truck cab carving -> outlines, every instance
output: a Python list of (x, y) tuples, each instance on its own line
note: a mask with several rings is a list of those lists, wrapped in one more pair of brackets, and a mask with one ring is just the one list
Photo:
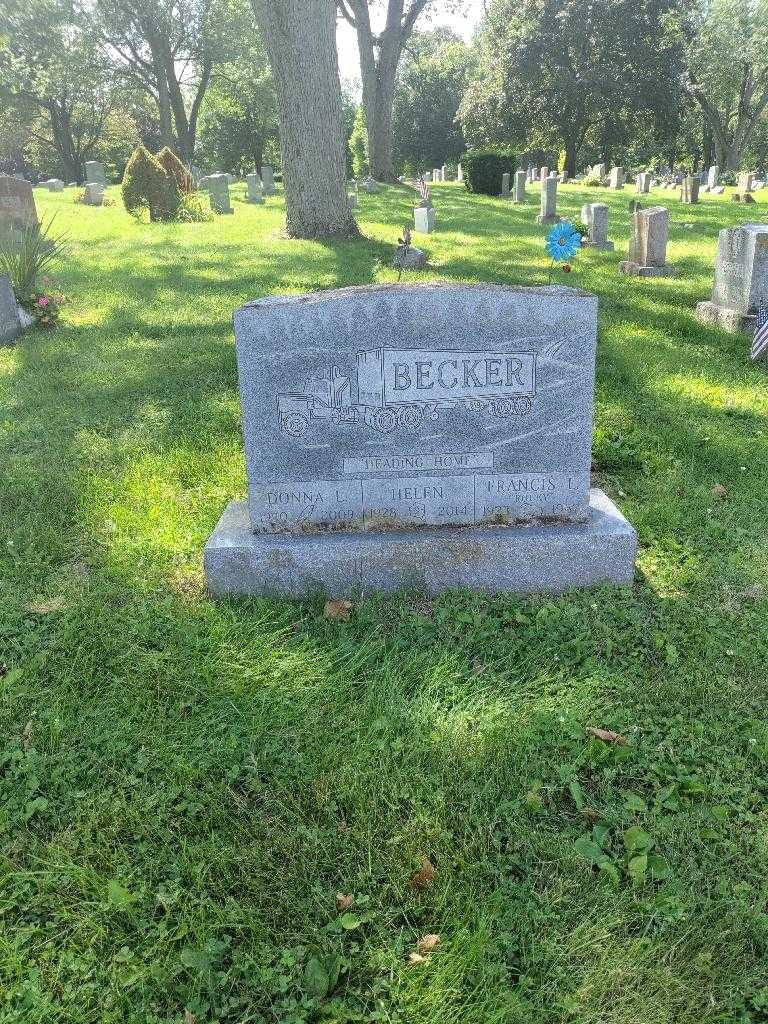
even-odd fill
[(307, 379), (300, 392), (279, 394), (276, 400), (280, 430), (292, 437), (303, 436), (314, 418), (336, 423), (361, 421), (378, 433), (389, 433), (398, 426), (416, 430), (425, 419), (437, 420), (442, 410), (460, 407), (501, 419), (526, 415), (531, 411), (536, 388), (536, 359), (533, 353), (468, 352), (377, 349), (357, 352), (357, 401), (353, 398), (352, 379), (334, 365)]

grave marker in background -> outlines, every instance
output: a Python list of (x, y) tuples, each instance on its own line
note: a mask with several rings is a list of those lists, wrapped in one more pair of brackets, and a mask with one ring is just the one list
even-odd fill
[(560, 219), (557, 214), (556, 206), (557, 200), (557, 187), (558, 183), (556, 177), (547, 177), (542, 179), (541, 186), (541, 198), (540, 213), (537, 217), (537, 224), (546, 225), (557, 223)]
[(607, 204), (601, 203), (583, 204), (581, 212), (581, 222), (588, 227), (588, 234), (587, 239), (581, 241), (583, 245), (605, 251), (612, 251), (615, 244), (607, 239), (609, 208)]
[(261, 172), (262, 187), (263, 193), (266, 196), (274, 195), (276, 191), (274, 179), (274, 172), (271, 165), (263, 164)]
[(13, 236), (18, 238), (23, 229), (39, 225), (32, 186), (29, 182), (16, 177), (0, 175), (0, 240), (5, 240)]
[(746, 330), (753, 333), (756, 324), (758, 307), (761, 301), (768, 306), (768, 224), (749, 223), (739, 227), (727, 228), (720, 231), (718, 238), (718, 247), (712, 300), (697, 303), (696, 315), (702, 322), (716, 324), (730, 331)]
[(629, 259), (620, 263), (619, 268), (622, 273), (645, 277), (662, 276), (670, 276), (674, 274), (674, 269), (666, 264), (666, 250), (668, 238), (669, 213), (666, 208), (657, 206), (644, 209), (636, 209), (633, 214), (632, 233), (629, 250)]

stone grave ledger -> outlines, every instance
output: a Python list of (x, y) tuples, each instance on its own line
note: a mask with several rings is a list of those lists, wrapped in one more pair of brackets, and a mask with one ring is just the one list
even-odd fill
[(485, 591), (561, 591), (601, 582), (628, 583), (633, 579), (636, 533), (606, 496), (590, 488), (597, 297), (566, 287), (525, 288), (485, 285), (430, 284), (375, 286), (255, 300), (235, 312), (235, 330), (248, 484), (248, 502), (231, 502), (205, 547), (204, 562), (208, 587), (213, 594), (306, 594), (320, 589), (338, 596), (373, 589), (469, 587)]
[(738, 227), (722, 229), (719, 234), (714, 286), (711, 301), (699, 302), (696, 308), (697, 318), (706, 323), (718, 324), (727, 330), (733, 331), (744, 330), (754, 332), (760, 302), (768, 306), (768, 224), (749, 223)]

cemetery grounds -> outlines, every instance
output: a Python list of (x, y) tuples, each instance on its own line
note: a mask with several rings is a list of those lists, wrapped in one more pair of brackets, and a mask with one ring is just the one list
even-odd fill
[[(607, 201), (616, 253), (582, 251), (567, 282), (601, 297), (593, 475), (639, 531), (636, 584), (555, 596), (365, 595), (346, 622), (324, 617), (323, 601), (209, 600), (202, 589), (201, 549), (229, 499), (246, 496), (231, 316), (242, 302), (265, 295), (396, 280), (389, 265), (399, 229), (411, 219), (412, 192), (392, 187), (360, 198), (358, 214), (366, 241), (334, 244), (283, 240), (281, 197), (249, 207), (241, 184), (233, 187), (235, 214), (205, 224), (141, 225), (119, 205), (92, 209), (37, 190), (38, 210), (71, 236), (72, 252), (55, 280), (69, 298), (59, 330), (29, 333), (0, 357), (0, 671), (2, 686), (0, 1021), (16, 1024), (226, 1024), (377, 1021), (407, 1024), (749, 1024), (768, 1021), (768, 531), (768, 372), (747, 362), (748, 340), (696, 322), (695, 302), (710, 297), (718, 229), (765, 217), (768, 190), (751, 209), (708, 194), (689, 207), (665, 190), (639, 199), (670, 207), (669, 279), (620, 277), (634, 192), (560, 186), (558, 212), (576, 222), (582, 202)], [(535, 185), (521, 207), (435, 184), (438, 231), (413, 240), (428, 251), (431, 269), (407, 278), (544, 284), (548, 272)], [(418, 945), (424, 934), (441, 936), (432, 953)]]

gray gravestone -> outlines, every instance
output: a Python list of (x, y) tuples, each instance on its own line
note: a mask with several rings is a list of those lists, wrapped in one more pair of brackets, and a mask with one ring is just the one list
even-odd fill
[(526, 199), (526, 172), (521, 170), (515, 173), (514, 183), (513, 200), (514, 203), (523, 203)]
[(463, 173), (463, 168), (460, 162), (457, 167), (457, 182), (463, 182), (464, 178)]
[(220, 173), (209, 175), (206, 180), (206, 186), (209, 192), (211, 208), (217, 213), (222, 214), (232, 214), (233, 210), (231, 206), (229, 188), (229, 175), (225, 173)]
[(246, 174), (247, 192), (247, 202), (258, 204), (263, 204), (262, 184), (261, 179), (257, 173)]
[(722, 229), (719, 234), (714, 286), (712, 300), (698, 303), (696, 309), (697, 316), (702, 322), (718, 324), (729, 331), (744, 330), (754, 332), (758, 308), (761, 302), (768, 305), (768, 224), (749, 223), (738, 227)]
[(436, 214), (435, 209), (431, 206), (421, 206), (414, 207), (414, 224), (416, 232), (425, 233), (430, 233), (435, 230), (436, 224)]
[(38, 226), (38, 220), (32, 186), (29, 182), (13, 177), (0, 175), (0, 242), (14, 239), (18, 241), (22, 232), (28, 228)]
[(609, 179), (609, 187), (614, 190), (619, 190), (624, 188), (624, 167), (616, 166), (611, 169)]
[(557, 177), (548, 177), (542, 179), (541, 186), (541, 200), (540, 213), (537, 217), (537, 223), (544, 225), (553, 224), (558, 222), (559, 218), (556, 211), (557, 189)]
[(87, 205), (98, 206), (102, 206), (104, 202), (104, 185), (94, 182), (90, 182), (85, 185), (83, 199), (83, 203)]
[(650, 192), (651, 176), (650, 172), (639, 172), (636, 178), (636, 190), (638, 194), (646, 194)]
[(0, 276), (0, 346), (8, 346), (13, 345), (16, 339), (22, 333), (22, 327), (18, 307), (10, 280), (7, 276)]
[(587, 292), (562, 287), (520, 288), (486, 285), (375, 286), (264, 299), (247, 304), (234, 315), (248, 482), (248, 503), (232, 502), (206, 545), (204, 561), (208, 587), (214, 594), (306, 594), (321, 588), (339, 597), (368, 589), (469, 587), (489, 591), (560, 591), (604, 581), (627, 583), (633, 578), (636, 533), (604, 494), (590, 489), (597, 299)]
[(508, 172), (502, 173), (501, 194), (502, 197), (508, 197), (510, 194), (510, 173)]
[(549, 176), (549, 168), (546, 166), (542, 166), (540, 170), (539, 179), (543, 183)]
[(745, 194), (751, 192), (753, 188), (754, 175), (749, 172), (741, 172), (738, 177), (738, 184), (737, 189), (739, 193)]
[(581, 222), (588, 227), (588, 237), (582, 240), (583, 245), (605, 251), (612, 251), (615, 244), (607, 239), (609, 206), (601, 202), (582, 205), (581, 216)]
[(681, 190), (681, 202), (685, 204), (697, 204), (699, 200), (700, 181), (697, 176), (689, 175), (683, 179)]
[(45, 186), (49, 192), (63, 192), (64, 188), (64, 183), (61, 179), (53, 178), (40, 182), (41, 186)]
[(593, 169), (593, 175), (601, 179), (601, 180), (605, 178), (607, 173), (606, 163), (600, 163), (595, 165)]
[(668, 210), (663, 207), (652, 207), (645, 209), (636, 209), (633, 215), (632, 233), (629, 250), (629, 259), (620, 263), (619, 268), (622, 273), (645, 277), (660, 276), (670, 276), (674, 274), (674, 269), (666, 264), (666, 250), (668, 238), (669, 216)]
[(358, 196), (356, 192), (352, 193), (348, 193), (347, 196), (349, 208), (351, 210), (357, 209), (358, 205)]
[(98, 161), (85, 161), (85, 171), (86, 183), (93, 183), (107, 185), (107, 181), (104, 164)]
[(707, 180), (708, 188), (711, 190), (718, 186), (719, 182), (719, 168), (716, 164), (709, 168)]
[(271, 165), (264, 164), (262, 166), (261, 177), (262, 181), (263, 193), (266, 196), (274, 195), (276, 191), (274, 180), (274, 173)]

